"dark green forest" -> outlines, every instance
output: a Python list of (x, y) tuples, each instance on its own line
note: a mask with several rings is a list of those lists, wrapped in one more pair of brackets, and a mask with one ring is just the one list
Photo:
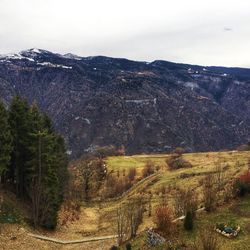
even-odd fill
[(56, 228), (57, 223), (57, 214), (63, 201), (63, 193), (68, 180), (67, 164), (68, 164), (67, 156), (63, 138), (54, 129), (50, 118), (45, 114), (40, 111), (36, 103), (30, 105), (26, 100), (16, 95), (12, 100), (8, 109), (1, 100), (0, 103), (0, 165), (1, 187), (6, 189), (15, 193), (18, 199), (30, 205), (32, 216), (32, 224), (36, 227), (41, 226), (50, 229)]

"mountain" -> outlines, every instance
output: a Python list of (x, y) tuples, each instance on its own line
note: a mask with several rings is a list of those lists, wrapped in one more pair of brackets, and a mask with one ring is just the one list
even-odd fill
[(129, 154), (135, 153), (168, 151), (179, 146), (191, 151), (231, 149), (250, 140), (250, 69), (215, 67), (205, 67), (201, 66), (175, 63), (165, 61), (139, 62), (123, 59), (100, 56), (90, 57), (81, 57), (71, 54), (62, 55), (39, 49), (30, 49), (19, 53), (0, 56), (0, 96), (8, 106), (14, 95), (18, 94), (25, 97), (31, 102), (36, 101), (44, 112), (48, 113), (55, 123), (55, 128), (65, 136), (69, 153), (73, 159), (99, 146), (112, 145), (119, 147), (123, 145)]

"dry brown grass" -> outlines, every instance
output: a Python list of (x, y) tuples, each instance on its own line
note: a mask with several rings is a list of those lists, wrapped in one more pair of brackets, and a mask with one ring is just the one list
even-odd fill
[[(88, 235), (98, 236), (101, 235), (109, 235), (115, 233), (115, 212), (118, 205), (129, 198), (139, 194), (145, 198), (152, 197), (152, 212), (155, 208), (164, 198), (171, 205), (172, 196), (178, 191), (180, 187), (189, 187), (198, 193), (198, 199), (202, 200), (201, 189), (200, 185), (202, 179), (208, 173), (215, 170), (216, 162), (220, 159), (226, 162), (228, 166), (225, 170), (225, 177), (228, 181), (238, 175), (247, 168), (247, 161), (250, 157), (250, 152), (236, 152), (215, 152), (191, 154), (185, 154), (182, 156), (194, 166), (192, 168), (170, 171), (167, 167), (165, 161), (168, 155), (152, 155), (124, 156), (110, 157), (106, 160), (109, 170), (120, 171), (121, 174), (123, 169), (136, 168), (136, 178), (140, 177), (143, 168), (148, 160), (152, 161), (155, 165), (159, 165), (160, 169), (159, 173), (145, 181), (142, 181), (136, 185), (119, 200), (107, 202), (82, 204), (81, 212), (78, 221), (73, 222), (66, 226), (60, 227), (54, 232), (49, 232), (41, 231), (40, 233), (52, 237), (59, 238), (65, 240), (76, 240)], [(115, 244), (115, 240), (69, 246), (61, 246), (56, 244), (48, 243), (19, 234), (19, 226), (5, 225), (6, 232), (1, 238), (0, 249), (8, 250), (17, 249), (93, 249), (108, 249), (111, 245)], [(139, 229), (140, 233), (145, 228), (153, 225), (152, 217), (148, 217), (148, 213), (145, 211), (143, 223)], [(11, 235), (17, 235), (17, 240), (10, 240)], [(186, 174), (185, 178), (180, 177)], [(164, 192), (160, 191), (165, 187)], [(221, 216), (223, 217), (224, 211)]]

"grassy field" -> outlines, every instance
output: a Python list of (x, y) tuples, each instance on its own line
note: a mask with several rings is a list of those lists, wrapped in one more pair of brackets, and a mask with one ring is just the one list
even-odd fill
[[(217, 223), (225, 223), (229, 225), (241, 225), (241, 230), (238, 236), (233, 239), (229, 239), (214, 232), (216, 236), (217, 235), (221, 250), (249, 250), (250, 248), (250, 196), (243, 199), (234, 201), (229, 205), (218, 208), (215, 212), (211, 213), (201, 213), (195, 221), (195, 226), (193, 232), (188, 232), (184, 230), (181, 221), (178, 225), (180, 229), (178, 236), (178, 242), (185, 242), (186, 245), (190, 244), (191, 246), (195, 241), (200, 231), (209, 227), (213, 227)], [(132, 246), (134, 250), (140, 250), (144, 248), (142, 247), (145, 243), (146, 236), (144, 232), (135, 239), (131, 241)], [(159, 247), (157, 248), (153, 248), (151, 249), (163, 250), (163, 247)], [(125, 250), (125, 246), (121, 248)]]
[[(224, 166), (223, 174), (226, 183), (232, 180), (248, 168), (247, 163), (250, 156), (250, 152), (244, 152), (233, 151), (229, 152), (219, 152), (197, 153), (184, 154), (183, 157), (193, 165), (194, 167), (176, 170), (170, 170), (166, 164), (166, 160), (170, 155), (141, 155), (129, 156), (109, 157), (106, 161), (109, 171), (118, 172), (128, 171), (129, 168), (135, 167), (137, 171), (137, 176), (140, 176), (142, 169), (149, 160), (156, 166), (161, 167), (158, 173), (144, 181), (141, 181), (133, 187), (119, 200), (108, 205), (109, 209), (109, 213), (113, 213), (116, 205), (125, 200), (129, 197), (140, 194), (146, 196), (152, 194), (152, 204), (154, 208), (163, 198), (170, 204), (172, 204), (172, 198), (179, 188), (190, 188), (200, 196), (201, 206), (202, 204), (200, 181), (207, 173), (216, 171), (216, 166), (219, 162)], [(239, 236), (235, 239), (226, 239), (220, 236), (223, 250), (230, 249), (250, 249), (250, 198), (245, 198), (247, 199), (234, 201), (230, 204), (226, 204), (222, 203), (214, 213), (204, 213), (199, 216), (196, 222), (196, 229), (190, 234), (181, 229), (181, 237), (184, 242), (194, 241), (196, 235), (199, 230), (208, 226), (213, 226), (217, 223), (221, 223), (236, 224), (241, 226), (242, 230)], [(148, 226), (153, 226), (152, 218), (145, 216), (143, 224), (140, 229), (141, 231)], [(139, 237), (134, 243), (134, 249), (141, 249), (139, 246), (144, 237)], [(162, 187), (167, 187), (167, 193), (163, 195), (161, 192)], [(186, 174), (187, 178), (182, 178), (183, 174)]]
[[(191, 162), (195, 170), (203, 170), (205, 171), (212, 167), (214, 167), (215, 163), (219, 160), (224, 161), (228, 164), (232, 166), (238, 161), (240, 165), (244, 165), (250, 156), (250, 151), (231, 151), (227, 152), (216, 152), (194, 153), (188, 153), (183, 155), (185, 159)], [(157, 154), (155, 155), (145, 155), (123, 156), (116, 156), (108, 157), (106, 161), (109, 171), (113, 170), (115, 172), (119, 171), (122, 172), (125, 168), (126, 172), (129, 169), (134, 167), (140, 172), (148, 161), (153, 162), (155, 166), (159, 165), (162, 169), (167, 168), (166, 159), (171, 155), (167, 154)], [(182, 170), (185, 171), (187, 170)]]
[[(66, 226), (59, 227), (55, 232), (38, 232), (47, 236), (67, 240), (75, 240), (87, 236), (99, 236), (116, 234), (116, 209), (119, 204), (134, 196), (140, 195), (146, 199), (150, 196), (153, 209), (160, 202), (164, 199), (171, 205), (173, 197), (180, 188), (186, 188), (191, 187), (194, 192), (201, 194), (200, 182), (207, 173), (215, 171), (215, 167), (219, 161), (225, 167), (223, 171), (225, 182), (228, 182), (247, 169), (247, 162), (250, 157), (250, 152), (243, 152), (234, 151), (230, 152), (219, 152), (197, 153), (184, 154), (183, 157), (192, 164), (193, 167), (176, 170), (170, 170), (166, 163), (166, 159), (171, 156), (165, 154), (157, 155), (145, 155), (125, 156), (109, 157), (105, 160), (109, 172), (113, 171), (115, 175), (118, 171), (128, 173), (128, 169), (135, 167), (137, 171), (136, 178), (141, 178), (141, 172), (147, 162), (151, 161), (153, 165), (159, 169), (155, 174), (139, 181), (122, 196), (112, 200), (99, 202), (98, 201), (85, 203), (82, 204), (79, 220), (73, 222)], [(227, 204), (223, 203), (212, 213), (201, 213), (195, 222), (195, 228), (192, 233), (188, 233), (182, 229), (182, 223), (180, 222), (179, 238), (188, 243), (194, 241), (198, 231), (209, 226), (213, 226), (217, 223), (226, 223), (240, 225), (242, 229), (239, 235), (236, 239), (227, 239), (218, 235), (222, 243), (222, 250), (250, 250), (250, 196), (240, 200), (234, 200)], [(153, 216), (149, 217), (147, 212), (145, 212), (142, 224), (139, 229), (140, 236), (133, 241), (133, 250), (139, 249), (143, 249), (142, 245), (144, 240), (143, 232), (146, 227), (154, 226), (153, 220)], [(96, 249), (98, 245), (85, 245), (80, 245), (62, 249)], [(107, 242), (103, 242), (102, 249), (109, 249), (111, 244), (115, 244), (115, 240)], [(47, 249), (56, 249), (56, 246), (46, 243)], [(163, 194), (161, 190), (167, 187), (167, 192)], [(202, 205), (202, 197), (200, 194), (200, 205)], [(185, 178), (182, 177), (185, 173)], [(10, 247), (9, 249), (15, 249)]]
[[(109, 171), (119, 172), (127, 171), (131, 168), (135, 167), (137, 171), (137, 176), (140, 176), (143, 168), (148, 161), (151, 161), (155, 166), (159, 166), (160, 168), (157, 180), (145, 182), (142, 182), (142, 185), (137, 185), (136, 188), (132, 188), (130, 194), (132, 193), (136, 194), (141, 192), (146, 193), (151, 193), (154, 195), (158, 195), (162, 187), (168, 187), (171, 189), (178, 187), (191, 187), (194, 189), (199, 189), (200, 184), (199, 183), (205, 174), (216, 170), (215, 168), (217, 163), (220, 162), (223, 166), (227, 166), (224, 172), (225, 179), (232, 179), (247, 168), (247, 162), (250, 157), (250, 152), (248, 151), (242, 152), (232, 151), (230, 152), (219, 152), (197, 153), (184, 154), (183, 157), (194, 166), (191, 168), (185, 168), (177, 170), (169, 170), (165, 160), (170, 156), (168, 155), (143, 155), (127, 156), (109, 157), (106, 161)], [(180, 177), (184, 174), (188, 174), (191, 176), (187, 178)]]

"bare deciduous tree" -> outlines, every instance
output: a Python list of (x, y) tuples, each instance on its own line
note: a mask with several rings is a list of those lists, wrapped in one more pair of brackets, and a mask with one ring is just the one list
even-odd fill
[(129, 223), (130, 233), (130, 238), (134, 238), (135, 237), (140, 224), (141, 224), (143, 219), (144, 203), (142, 199), (143, 198), (132, 198), (134, 199), (130, 199), (127, 204), (127, 214)]
[(197, 209), (198, 205), (198, 200), (197, 195), (194, 191), (189, 188), (187, 190), (183, 189), (179, 189), (177, 193), (175, 194), (174, 199), (174, 203), (175, 213), (177, 216), (181, 216), (186, 214), (188, 211), (192, 213), (193, 216), (195, 216), (195, 210)]
[(121, 245), (123, 243), (127, 236), (128, 232), (128, 225), (127, 214), (126, 207), (123, 203), (122, 205), (119, 205), (116, 211), (117, 221), (117, 233), (118, 245)]
[(135, 197), (122, 204), (118, 206), (117, 211), (117, 226), (118, 244), (120, 245), (126, 240), (130, 238), (130, 239), (135, 237), (137, 233), (137, 231), (143, 219), (144, 205), (143, 199), (140, 196), (139, 198)]
[(216, 190), (214, 174), (208, 173), (203, 180), (203, 191), (204, 203), (206, 211), (210, 212), (211, 211), (215, 209), (216, 202), (217, 198), (217, 194)]
[(215, 164), (215, 180), (217, 187), (218, 191), (221, 191), (222, 190), (225, 183), (225, 169), (227, 166), (225, 160), (226, 159), (219, 158), (217, 162)]
[(92, 197), (97, 196), (99, 188), (100, 188), (101, 184), (104, 179), (106, 175), (104, 162), (103, 162), (102, 158), (99, 158), (91, 156), (86, 156), (86, 157), (82, 159), (78, 167), (79, 177), (81, 184), (81, 189), (83, 194), (83, 198), (84, 200), (88, 200)]

